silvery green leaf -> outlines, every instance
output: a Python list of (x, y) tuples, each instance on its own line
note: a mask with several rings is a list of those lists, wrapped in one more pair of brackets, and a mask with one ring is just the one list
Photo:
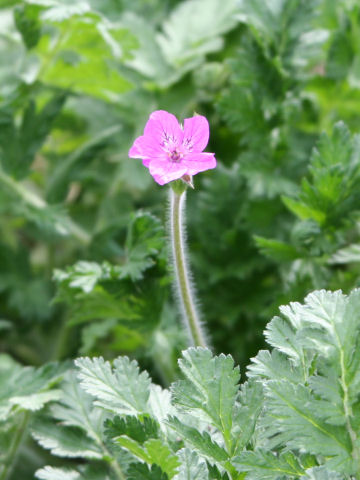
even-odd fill
[(187, 448), (185, 448), (180, 450), (177, 454), (181, 463), (177, 475), (175, 475), (174, 480), (208, 480), (208, 469), (206, 464), (204, 460), (193, 451)]
[(88, 393), (96, 398), (95, 404), (118, 414), (135, 414), (147, 412), (148, 408), (147, 404), (149, 397), (150, 379), (147, 372), (140, 373), (138, 365), (136, 361), (131, 361), (126, 357), (119, 357), (113, 361), (113, 368), (110, 363), (102, 358), (93, 358), (83, 357), (76, 360), (75, 363), (79, 370), (79, 376), (81, 387)]
[(230, 435), (233, 422), (233, 413), (240, 377), (238, 367), (234, 367), (234, 362), (231, 356), (220, 355), (213, 357), (210, 350), (202, 348), (190, 348), (183, 352), (183, 358), (179, 360), (179, 365), (186, 379), (176, 382), (172, 387), (173, 404), (180, 410), (201, 418), (215, 426), (228, 440)]
[(245, 451), (231, 461), (238, 471), (247, 473), (246, 478), (250, 480), (277, 480), (281, 478), (297, 478), (305, 472), (295, 455), (290, 452), (278, 455), (275, 453), (262, 449), (258, 449), (254, 451)]

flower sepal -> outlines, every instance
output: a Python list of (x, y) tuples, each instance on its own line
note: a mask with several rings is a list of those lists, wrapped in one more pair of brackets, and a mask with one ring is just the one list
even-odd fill
[(179, 179), (170, 182), (171, 187), (176, 194), (180, 195), (189, 187), (193, 189), (195, 188), (193, 182), (192, 176), (185, 174)]

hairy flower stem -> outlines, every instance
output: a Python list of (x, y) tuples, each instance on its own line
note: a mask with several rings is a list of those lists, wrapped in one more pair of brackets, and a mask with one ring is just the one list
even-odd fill
[(206, 342), (194, 300), (189, 277), (189, 271), (187, 266), (183, 227), (183, 210), (186, 194), (185, 190), (175, 191), (170, 188), (170, 228), (171, 240), (176, 286), (183, 315), (193, 345), (197, 346), (206, 347)]

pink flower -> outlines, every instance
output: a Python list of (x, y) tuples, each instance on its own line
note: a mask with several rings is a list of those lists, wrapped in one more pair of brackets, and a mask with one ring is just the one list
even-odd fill
[(209, 125), (207, 119), (203, 116), (198, 115), (184, 120), (184, 127), (180, 126), (175, 116), (162, 110), (152, 112), (144, 130), (144, 134), (136, 139), (129, 152), (129, 157), (142, 159), (143, 163), (149, 170), (155, 181), (161, 185), (180, 178), (186, 175), (191, 176), (203, 171), (217, 167), (214, 154), (202, 152), (208, 143), (209, 135)]

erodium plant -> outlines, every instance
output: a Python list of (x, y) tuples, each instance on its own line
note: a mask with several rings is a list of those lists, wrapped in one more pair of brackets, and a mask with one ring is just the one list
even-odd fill
[[(165, 389), (154, 383), (147, 372), (141, 371), (138, 362), (122, 355), (110, 362), (100, 357), (79, 357), (72, 363), (49, 364), (39, 368), (23, 367), (6, 357), (0, 359), (0, 441), (0, 480), (9, 480), (19, 451), (28, 431), (40, 446), (62, 460), (61, 466), (41, 466), (34, 475), (41, 480), (360, 480), (360, 289), (346, 296), (341, 292), (316, 291), (307, 296), (303, 304), (297, 302), (280, 308), (280, 315), (273, 318), (264, 332), (270, 350), (261, 350), (250, 362), (244, 380), (240, 385), (240, 371), (230, 355), (214, 355), (207, 346), (190, 283), (183, 234), (183, 210), (186, 189), (192, 185), (192, 175), (216, 166), (214, 154), (203, 152), (209, 137), (208, 123), (202, 115), (185, 120), (183, 129), (171, 114), (159, 110), (151, 115), (143, 136), (136, 139), (130, 151), (131, 155), (140, 158), (159, 184), (170, 183), (170, 235), (178, 296), (192, 346), (182, 352), (178, 364), (181, 377)], [(111, 279), (124, 274), (123, 270), (105, 263), (89, 276), (90, 263), (84, 262), (75, 269), (56, 273), (60, 280), (83, 288), (83, 293), (90, 293), (102, 279)], [(141, 250), (133, 247), (138, 265), (148, 264), (150, 260)], [(145, 227), (154, 219), (140, 216), (137, 220)], [(146, 239), (150, 248), (158, 244)], [(132, 269), (134, 278), (142, 272)]]
[(191, 282), (189, 269), (186, 254), (186, 248), (184, 234), (183, 215), (187, 184), (193, 188), (192, 176), (198, 173), (216, 167), (216, 160), (214, 154), (203, 152), (208, 143), (209, 137), (209, 125), (207, 119), (203, 116), (198, 115), (184, 120), (184, 126), (180, 126), (175, 116), (165, 111), (160, 110), (152, 113), (144, 129), (144, 134), (136, 139), (129, 152), (129, 156), (142, 159), (144, 166), (148, 167), (151, 174), (157, 183), (161, 185), (171, 182), (170, 197), (170, 215), (169, 224), (173, 266), (176, 284), (175, 288), (179, 301), (184, 321), (189, 333), (191, 343), (196, 346), (206, 346), (205, 335), (202, 328)]

